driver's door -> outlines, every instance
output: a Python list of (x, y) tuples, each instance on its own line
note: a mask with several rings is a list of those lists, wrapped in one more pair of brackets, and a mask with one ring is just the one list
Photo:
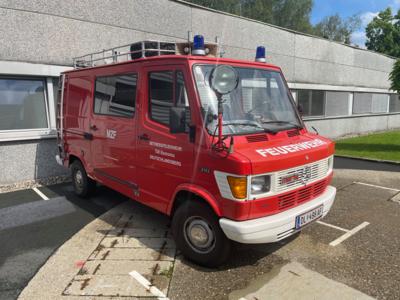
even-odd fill
[(140, 115), (141, 119), (138, 129), (137, 166), (139, 175), (137, 179), (140, 192), (140, 201), (161, 211), (165, 212), (175, 189), (179, 184), (190, 181), (194, 172), (193, 165), (194, 143), (190, 141), (188, 133), (171, 134), (169, 126), (169, 111), (172, 106), (183, 106), (188, 107), (187, 122), (190, 123), (191, 113), (187, 89), (188, 76), (183, 65), (175, 65), (173, 66), (150, 66), (144, 68), (142, 91), (146, 91), (143, 96)]

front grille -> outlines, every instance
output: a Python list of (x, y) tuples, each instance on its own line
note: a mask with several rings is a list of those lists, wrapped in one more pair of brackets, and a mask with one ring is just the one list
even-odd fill
[(309, 164), (278, 172), (274, 190), (278, 193), (289, 191), (313, 182), (317, 181), (326, 177), (329, 169), (328, 163), (328, 159), (325, 159)]
[(323, 180), (316, 183), (307, 186), (301, 189), (278, 196), (278, 210), (282, 211), (313, 199), (323, 193), (327, 186), (328, 180)]

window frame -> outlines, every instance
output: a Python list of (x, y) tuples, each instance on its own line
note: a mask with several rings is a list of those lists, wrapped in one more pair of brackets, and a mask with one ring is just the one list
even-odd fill
[(56, 116), (54, 104), (53, 81), (54, 76), (40, 76), (17, 74), (8, 75), (6, 74), (0, 74), (0, 80), (4, 79), (11, 80), (23, 80), (42, 81), (44, 89), (43, 91), (45, 106), (45, 114), (47, 127), (39, 128), (12, 129), (6, 130), (0, 130), (0, 142), (8, 141), (29, 140), (48, 138), (52, 138), (56, 137), (56, 121), (55, 123)]
[[(116, 73), (111, 75), (107, 75), (95, 76), (94, 81), (94, 86), (92, 102), (93, 110), (92, 109), (93, 115), (101, 116), (112, 117), (127, 119), (134, 119), (136, 114), (137, 108), (138, 90), (139, 76), (139, 72), (130, 72), (128, 73)], [(103, 113), (98, 113), (95, 111), (96, 91), (97, 82), (98, 78), (111, 77), (125, 76), (129, 76), (130, 75), (135, 75), (136, 77), (135, 101), (134, 104), (133, 108), (134, 108), (132, 116), (115, 115)], [(108, 102), (111, 103), (110, 99)]]

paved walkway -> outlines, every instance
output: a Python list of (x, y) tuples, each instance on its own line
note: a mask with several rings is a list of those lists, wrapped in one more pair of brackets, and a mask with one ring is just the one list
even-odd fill
[[(61, 247), (40, 270), (21, 294), (19, 298), (25, 300), (46, 299), (92, 299), (136, 299), (140, 298), (175, 299), (282, 299), (347, 299), (371, 299), (370, 295), (386, 299), (396, 299), (399, 295), (397, 281), (399, 277), (396, 265), (400, 264), (399, 257), (392, 255), (400, 246), (400, 206), (396, 200), (399, 196), (400, 174), (395, 172), (340, 169), (336, 171), (334, 184), (338, 189), (338, 196), (331, 214), (321, 223), (314, 224), (304, 229), (300, 236), (272, 245), (237, 245), (228, 264), (218, 269), (205, 269), (190, 263), (176, 253), (175, 246), (170, 234), (168, 218), (139, 204), (129, 201), (115, 207), (85, 227)], [(353, 230), (364, 223), (359, 231)]]

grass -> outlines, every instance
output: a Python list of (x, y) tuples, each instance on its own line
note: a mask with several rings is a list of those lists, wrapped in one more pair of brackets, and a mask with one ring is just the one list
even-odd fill
[(383, 133), (372, 134), (364, 136), (349, 138), (336, 141), (336, 154), (349, 156), (356, 157), (376, 159), (383, 160), (395, 161), (400, 162), (400, 131), (391, 131)]

